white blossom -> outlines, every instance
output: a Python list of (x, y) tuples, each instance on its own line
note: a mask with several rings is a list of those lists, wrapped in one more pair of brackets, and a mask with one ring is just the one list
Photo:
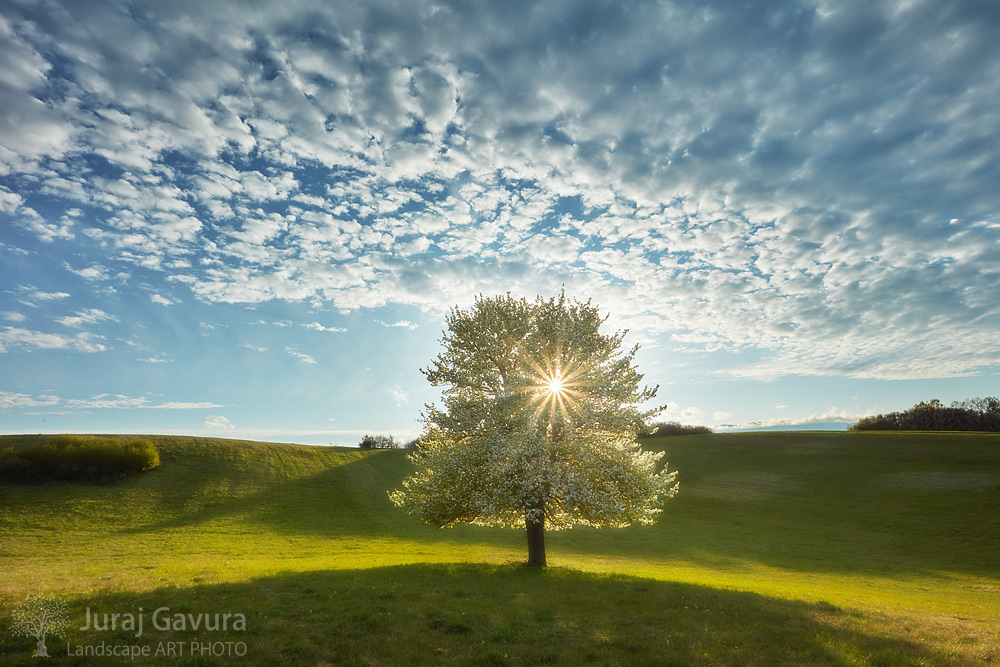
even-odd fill
[(668, 472), (661, 455), (641, 450), (634, 437), (662, 408), (642, 412), (639, 406), (655, 396), (657, 388), (640, 388), (642, 377), (632, 365), (637, 347), (626, 353), (620, 349), (625, 333), (601, 334), (602, 319), (595, 305), (568, 300), (564, 294), (552, 299), (518, 300), (509, 295), (492, 298), (479, 297), (469, 311), (451, 310), (442, 341), (445, 349), (424, 372), (433, 385), (442, 387), (443, 407), (428, 406), (421, 446), (410, 457), (419, 470), (390, 495), (393, 502), (414, 516), (439, 527), (465, 523), (523, 528), (535, 522), (553, 530), (580, 525), (617, 527), (654, 522), (663, 501), (677, 493), (676, 472)]

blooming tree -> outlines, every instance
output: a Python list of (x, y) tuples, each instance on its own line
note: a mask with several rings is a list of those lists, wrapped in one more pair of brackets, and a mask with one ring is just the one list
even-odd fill
[(642, 377), (632, 365), (638, 346), (625, 353), (620, 349), (625, 333), (601, 334), (604, 321), (596, 306), (560, 297), (530, 301), (509, 296), (479, 297), (469, 310), (452, 309), (443, 338), (444, 350), (423, 373), (434, 386), (442, 387), (443, 407), (428, 406), (421, 446), (411, 457), (419, 470), (390, 495), (394, 503), (412, 515), (439, 527), (465, 523), (526, 528), (529, 565), (545, 566), (544, 530), (584, 525), (617, 527), (654, 521), (662, 501), (677, 492), (676, 473), (668, 473), (659, 455), (641, 450), (634, 437), (662, 408), (644, 411), (639, 406), (655, 396), (657, 388), (639, 387)]
[(13, 633), (17, 635), (35, 638), (36, 644), (35, 657), (49, 657), (45, 641), (46, 636), (50, 634), (56, 636), (63, 634), (69, 626), (68, 610), (65, 602), (57, 598), (34, 594), (29, 594), (23, 603), (17, 606), (13, 613)]

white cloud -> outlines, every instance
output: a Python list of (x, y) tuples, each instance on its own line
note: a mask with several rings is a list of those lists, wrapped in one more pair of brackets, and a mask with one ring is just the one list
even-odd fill
[(417, 325), (407, 320), (401, 320), (391, 323), (387, 323), (380, 320), (376, 320), (377, 323), (389, 328), (404, 328), (412, 330), (416, 329)]
[(21, 408), (48, 407), (59, 404), (60, 400), (58, 397), (47, 395), (34, 397), (20, 393), (8, 392), (0, 391), (0, 409), (7, 410)]
[(409, 395), (397, 384), (385, 390), (398, 407), (409, 402)]
[(73, 327), (81, 327), (85, 325), (96, 324), (104, 322), (118, 322), (118, 318), (99, 309), (90, 308), (78, 311), (72, 316), (65, 316), (57, 319), (56, 321), (64, 326)]
[(681, 418), (687, 423), (695, 423), (702, 419), (704, 413), (701, 409), (694, 407), (685, 408), (681, 413)]
[(93, 409), (112, 410), (155, 409), (171, 410), (208, 409), (223, 407), (222, 405), (208, 402), (152, 402), (149, 396), (132, 397), (120, 394), (97, 394), (85, 399), (63, 399), (50, 395), (32, 396), (18, 393), (0, 392), (0, 408), (7, 409), (61, 405), (73, 410), (89, 410)]
[(37, 235), (39, 239), (46, 243), (51, 243), (58, 239), (70, 240), (75, 237), (70, 230), (74, 223), (73, 220), (65, 217), (57, 222), (47, 221), (33, 209), (24, 207), (19, 210), (17, 218), (19, 224)]
[[(145, 21), (123, 11), (64, 3), (46, 22), (16, 6), (0, 22), (5, 114), (0, 121), (0, 170), (19, 186), (0, 189), (0, 210), (50, 248), (78, 247), (91, 268), (76, 272), (90, 281), (125, 263), (167, 275), (203, 302), (253, 305), (281, 299), (349, 310), (399, 304), (440, 312), (479, 293), (552, 294), (560, 288), (594, 299), (646, 340), (671, 339), (679, 352), (760, 350), (766, 362), (732, 371), (734, 377), (773, 378), (790, 374), (888, 378), (957, 377), (995, 368), (1000, 352), (992, 250), (1000, 243), (998, 177), (991, 139), (1000, 133), (1000, 118), (983, 111), (1000, 105), (992, 24), (975, 12), (910, 4), (801, 12), (759, 3), (717, 9), (651, 4), (635, 8), (548, 3), (533, 8), (528, 21), (489, 3), (437, 11), (420, 1), (292, 11), (281, 5), (155, 6)], [(136, 77), (137, 66), (158, 76)]]
[(149, 402), (149, 398), (145, 396), (135, 397), (131, 397), (123, 395), (99, 394), (90, 397), (89, 399), (69, 399), (64, 402), (68, 407), (76, 409), (129, 409), (146, 408), (150, 407)]
[(87, 280), (102, 280), (107, 278), (107, 268), (100, 265), (95, 265), (78, 270), (70, 268), (67, 264), (67, 268), (74, 273)]
[(850, 424), (856, 422), (866, 414), (836, 408), (829, 408), (825, 412), (797, 418), (771, 418), (753, 421), (737, 425), (724, 425), (725, 430), (763, 429), (776, 427), (803, 426), (831, 423), (836, 424)]
[(21, 296), (21, 301), (27, 305), (38, 306), (36, 302), (40, 302), (44, 303), (69, 298), (71, 294), (64, 292), (45, 292), (29, 285), (27, 286), (20, 286), (15, 292)]
[(224, 407), (223, 405), (207, 402), (168, 402), (154, 406), (150, 406), (158, 409), (181, 410), (196, 409), (210, 409)]
[(310, 355), (299, 352), (294, 349), (290, 347), (286, 347), (285, 349), (288, 354), (297, 358), (304, 363), (311, 364), (317, 364), (317, 361)]
[(666, 404), (666, 410), (656, 419), (659, 421), (677, 421), (687, 424), (698, 424), (704, 415), (704, 410), (693, 406), (682, 408), (677, 402), (671, 401)]
[(166, 306), (170, 306), (174, 305), (174, 302), (168, 298), (164, 297), (159, 294), (152, 294), (149, 299), (154, 303)]
[(96, 342), (102, 338), (88, 332), (82, 332), (73, 336), (47, 333), (12, 327), (5, 327), (0, 332), (0, 353), (8, 352), (10, 348), (60, 349), (73, 350), (83, 352), (101, 352), (107, 349), (102, 343)]
[(336, 327), (328, 327), (316, 322), (311, 323), (307, 323), (302, 325), (303, 327), (314, 330), (324, 332), (332, 332), (336, 333), (345, 332), (348, 330), (346, 328)]
[(11, 191), (5, 187), (0, 186), (0, 212), (9, 213), (13, 213), (19, 208), (23, 201), (23, 198), (18, 194)]
[(143, 363), (157, 364), (166, 363), (171, 363), (170, 359), (162, 357), (148, 357), (137, 360)]
[(232, 425), (226, 417), (222, 416), (209, 415), (204, 423), (204, 426), (209, 429), (231, 430), (236, 428)]

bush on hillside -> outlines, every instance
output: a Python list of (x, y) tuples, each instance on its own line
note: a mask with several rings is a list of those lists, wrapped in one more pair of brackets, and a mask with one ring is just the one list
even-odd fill
[(380, 435), (372, 436), (366, 434), (359, 444), (359, 448), (364, 449), (396, 449), (402, 447), (402, 444), (391, 436)]
[(19, 449), (9, 448), (0, 453), (0, 479), (12, 482), (33, 484), (44, 483), (80, 481), (89, 482), (108, 482), (158, 467), (160, 462), (158, 450), (150, 440), (142, 439), (125, 442), (109, 439), (68, 435), (55, 437), (47, 443)]
[(708, 434), (713, 433), (711, 427), (695, 425), (683, 425), (678, 422), (659, 422), (650, 427), (647, 433), (640, 434), (638, 438), (648, 438), (670, 436)]
[(969, 399), (953, 403), (946, 408), (937, 398), (927, 402), (921, 402), (906, 411), (875, 415), (863, 418), (847, 429), (851, 431), (882, 430), (968, 431), (1000, 431), (1000, 399), (993, 397)]

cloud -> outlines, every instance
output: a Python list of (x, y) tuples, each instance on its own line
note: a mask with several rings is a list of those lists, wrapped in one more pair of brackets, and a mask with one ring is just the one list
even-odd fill
[(15, 292), (18, 296), (20, 301), (26, 305), (36, 307), (41, 303), (45, 303), (69, 298), (70, 294), (66, 292), (46, 292), (38, 289), (30, 285), (23, 285), (16, 288)]
[(107, 351), (106, 346), (98, 342), (101, 338), (89, 332), (82, 332), (73, 336), (34, 331), (26, 329), (7, 326), (0, 330), (0, 353), (8, 352), (11, 348), (62, 349), (89, 353)]
[(409, 396), (397, 383), (385, 391), (395, 403), (400, 406), (409, 402)]
[(444, 11), (420, 1), (297, 10), (297, 5), (156, 5), (145, 15), (59, 2), (44, 22), (26, 7), (12, 7), (0, 23), (5, 113), (0, 122), (0, 212), (33, 247), (79, 248), (88, 281), (130, 270), (157, 273), (205, 304), (307, 303), (346, 311), (400, 304), (440, 313), (481, 293), (553, 294), (561, 288), (599, 303), (644, 340), (668, 341), (679, 352), (759, 352), (760, 363), (731, 369), (731, 376), (769, 379), (794, 374), (880, 378), (959, 377), (996, 370), (1000, 349), (993, 250), (1000, 244), (1000, 168), (990, 147), (1000, 128), (995, 15), (958, 3), (877, 3), (861, 6), (766, 4), (731, 5), (543, 3), (524, 16), (497, 3), (469, 3)]
[(837, 408), (829, 408), (825, 412), (797, 418), (772, 418), (753, 421), (737, 425), (727, 424), (718, 426), (721, 430), (729, 430), (764, 429), (778, 427), (803, 426), (832, 423), (837, 424), (851, 424), (856, 422), (866, 414)]
[(311, 323), (307, 323), (302, 325), (303, 327), (317, 331), (338, 333), (347, 331), (347, 328), (333, 327), (327, 327), (317, 322), (313, 322)]
[(46, 395), (34, 397), (20, 393), (8, 392), (0, 391), (0, 409), (6, 410), (23, 408), (46, 407), (56, 405), (61, 401), (58, 397)]
[(700, 422), (705, 414), (702, 409), (692, 406), (682, 408), (677, 402), (671, 401), (666, 404), (666, 409), (657, 419), (661, 421), (677, 421), (688, 424), (695, 424)]
[(164, 297), (159, 294), (152, 294), (149, 299), (154, 303), (166, 306), (170, 306), (174, 305), (174, 302), (168, 298)]
[(299, 359), (304, 363), (311, 364), (317, 364), (317, 362), (314, 358), (307, 354), (301, 353), (290, 347), (286, 347), (285, 349), (287, 353)]
[(702, 419), (704, 413), (701, 409), (694, 407), (685, 408), (681, 413), (681, 418), (687, 423), (695, 423)]
[(380, 320), (376, 320), (377, 323), (389, 328), (404, 328), (412, 330), (416, 329), (417, 325), (409, 321), (405, 320), (400, 320), (393, 323), (387, 323)]
[(213, 429), (230, 430), (235, 429), (235, 426), (229, 422), (227, 418), (223, 416), (219, 416), (209, 415), (204, 423), (204, 426), (209, 429)]
[(51, 222), (45, 219), (31, 208), (24, 207), (19, 209), (17, 219), (20, 225), (33, 233), (45, 243), (51, 243), (58, 239), (65, 240), (72, 240), (75, 236), (70, 230), (74, 223), (72, 219), (65, 217), (56, 222)]
[(86, 399), (68, 399), (63, 402), (67, 407), (75, 409), (107, 409), (111, 410), (132, 409), (157, 409), (174, 410), (219, 408), (225, 406), (207, 402), (179, 402), (173, 401), (162, 403), (155, 403), (147, 396), (132, 397), (125, 395), (98, 394)]
[(145, 408), (149, 407), (149, 398), (145, 396), (137, 397), (131, 397), (124, 395), (97, 394), (88, 399), (69, 399), (64, 402), (68, 407), (76, 409), (128, 409)]
[(78, 328), (87, 325), (96, 324), (104, 322), (118, 322), (118, 318), (99, 309), (85, 309), (80, 311), (77, 311), (75, 315), (58, 318), (56, 321), (65, 326)]
[(223, 405), (207, 402), (168, 402), (151, 407), (158, 409), (180, 410), (197, 409), (210, 409), (224, 407)]
[(52, 395), (42, 395), (34, 396), (21, 393), (0, 391), (0, 409), (9, 410), (29, 408), (60, 406), (70, 410), (125, 410), (140, 409), (173, 410), (210, 409), (225, 407), (222, 405), (209, 402), (183, 402), (179, 401), (155, 402), (147, 395), (135, 397), (119, 394), (97, 394), (85, 399), (65, 399)]
[(170, 359), (162, 357), (147, 357), (149, 358), (138, 359), (138, 361), (145, 363), (157, 364), (164, 363), (171, 363)]
[(99, 265), (95, 265), (78, 270), (70, 268), (67, 264), (67, 268), (74, 273), (87, 280), (103, 280), (107, 278), (107, 268)]

